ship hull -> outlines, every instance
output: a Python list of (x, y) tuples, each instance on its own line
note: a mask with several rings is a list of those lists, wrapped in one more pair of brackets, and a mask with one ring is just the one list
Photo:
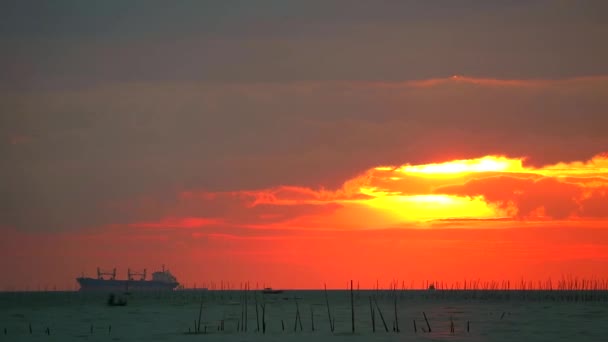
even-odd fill
[(141, 291), (170, 291), (175, 289), (180, 284), (176, 282), (170, 282), (172, 283), (157, 281), (135, 280), (109, 280), (90, 278), (85, 278), (81, 277), (76, 279), (80, 286), (80, 291), (122, 291), (126, 292)]

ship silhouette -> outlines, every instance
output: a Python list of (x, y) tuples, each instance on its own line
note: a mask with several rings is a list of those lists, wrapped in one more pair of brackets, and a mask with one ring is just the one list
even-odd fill
[(139, 291), (147, 291), (172, 290), (179, 286), (176, 277), (172, 275), (170, 271), (163, 265), (162, 270), (153, 272), (151, 280), (146, 280), (147, 273), (145, 269), (141, 273), (132, 272), (128, 268), (127, 279), (116, 279), (116, 267), (110, 272), (102, 271), (98, 266), (97, 270), (97, 278), (86, 277), (84, 276), (76, 278), (80, 286), (80, 291), (122, 291), (126, 292)]

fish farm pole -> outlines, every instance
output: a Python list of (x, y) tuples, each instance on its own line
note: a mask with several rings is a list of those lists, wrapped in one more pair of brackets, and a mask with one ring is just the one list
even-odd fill
[(354, 306), (353, 287), (353, 281), (351, 280), (350, 284), (351, 289), (350, 293), (351, 301), (351, 313), (352, 331), (354, 334), (355, 330), (355, 321)]

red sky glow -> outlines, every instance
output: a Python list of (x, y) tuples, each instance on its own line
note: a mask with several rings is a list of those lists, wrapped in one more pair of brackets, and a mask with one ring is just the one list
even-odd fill
[[(518, 284), (522, 278), (535, 284), (553, 277), (556, 281), (563, 277), (600, 278), (606, 276), (600, 266), (608, 260), (607, 206), (608, 202), (608, 157), (599, 155), (585, 162), (559, 163), (538, 168), (524, 166), (524, 159), (493, 156), (420, 165), (380, 166), (372, 168), (345, 182), (336, 190), (316, 189), (294, 186), (280, 186), (268, 189), (222, 192), (191, 191), (176, 193), (171, 205), (163, 208), (152, 199), (137, 199), (121, 204), (120, 209), (150, 216), (162, 209), (159, 220), (102, 226), (83, 233), (41, 234), (27, 235), (8, 229), (13, 245), (5, 246), (24, 258), (37, 257), (29, 261), (46, 270), (55, 263), (92, 272), (88, 264), (113, 265), (129, 260), (130, 267), (146, 267), (149, 262), (174, 266), (186, 286), (218, 286), (222, 283), (235, 287), (243, 282), (294, 288), (316, 288), (325, 283), (338, 288), (349, 278), (357, 279), (363, 287), (372, 287), (381, 279), (383, 286), (398, 280), (399, 286), (420, 287), (426, 281), (442, 281), (450, 285), (467, 280), (508, 281)], [(49, 271), (46, 275), (50, 281), (37, 286), (70, 286), (70, 281)], [(27, 281), (29, 272), (23, 270), (16, 273)], [(54, 253), (55, 245), (63, 246), (61, 256)], [(79, 260), (79, 255), (87, 255), (86, 264)]]
[(429, 281), (451, 286), (471, 281), (542, 285), (566, 279), (602, 280), (608, 289), (608, 46), (608, 1), (460, 1), (436, 3), (432, 1), (266, 1), (263, 7), (256, 2), (184, 1), (167, 6), (156, 1), (103, 1), (93, 6), (80, 1), (58, 0), (51, 2), (5, 1), (0, 4), (0, 225), (0, 269), (7, 270), (0, 279), (0, 290), (77, 289), (76, 276), (94, 276), (97, 268), (118, 270), (118, 278), (126, 278), (127, 269), (153, 271), (165, 264), (185, 287), (238, 288), (247, 281), (252, 287), (301, 288), (344, 288), (352, 278), (361, 288), (422, 287)]

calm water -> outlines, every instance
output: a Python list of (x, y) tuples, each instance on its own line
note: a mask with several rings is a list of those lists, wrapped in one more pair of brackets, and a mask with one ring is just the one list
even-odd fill
[[(351, 291), (327, 291), (327, 300), (324, 291), (286, 291), (280, 294), (264, 295), (255, 291), (244, 292), (240, 291), (182, 291), (159, 293), (137, 293), (121, 296), (129, 301), (126, 307), (111, 307), (106, 305), (107, 293), (54, 292), (0, 293), (0, 336), (8, 341), (61, 340), (146, 340), (167, 341), (200, 339), (186, 333), (195, 331), (200, 316), (201, 332), (207, 330), (206, 339), (226, 341), (311, 340), (435, 340), (502, 341), (517, 340), (570, 341), (575, 340), (604, 341), (608, 335), (608, 292), (507, 291), (353, 291), (355, 334), (352, 333)], [(329, 320), (330, 314), (335, 328), (331, 331)], [(266, 322), (266, 332), (262, 333), (262, 323)], [(375, 332), (371, 321), (374, 310)], [(264, 304), (264, 318), (260, 304)]]

